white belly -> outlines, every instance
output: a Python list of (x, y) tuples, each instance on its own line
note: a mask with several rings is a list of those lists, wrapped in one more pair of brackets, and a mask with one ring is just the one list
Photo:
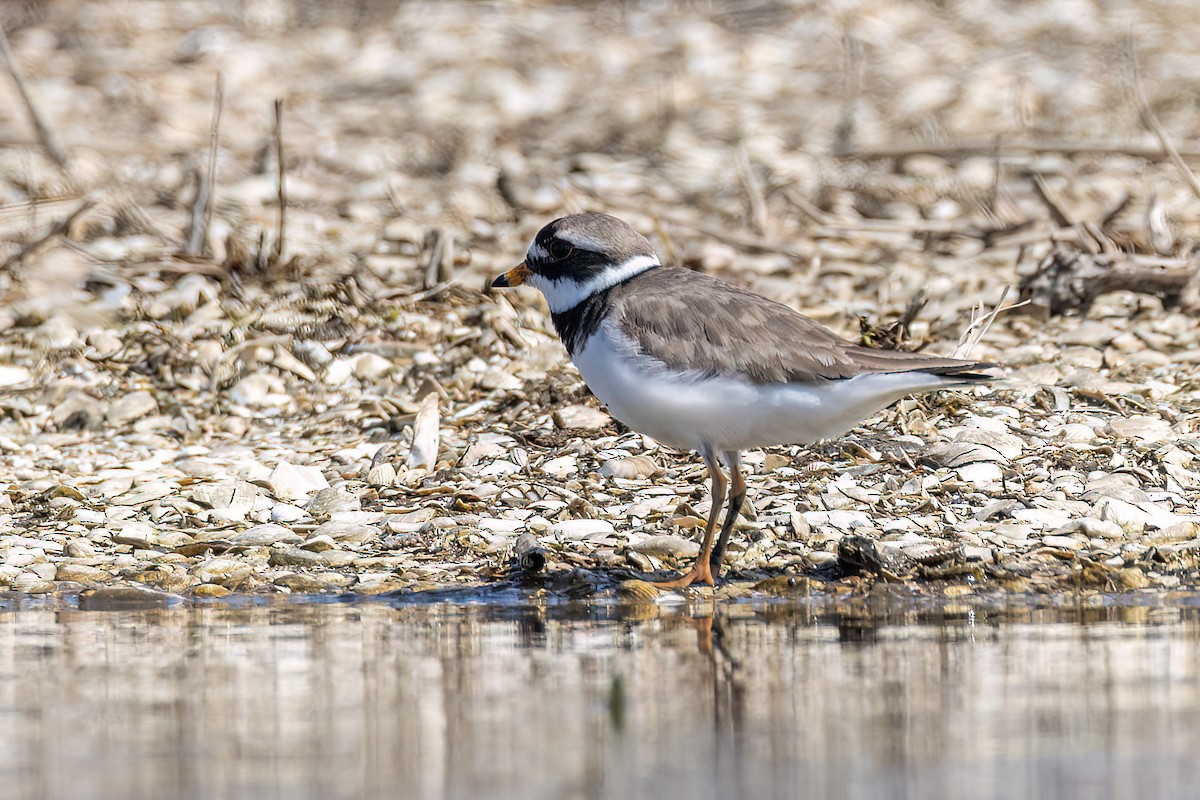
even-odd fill
[(719, 451), (738, 450), (782, 444), (805, 444), (840, 435), (864, 419), (906, 395), (952, 385), (952, 380), (925, 373), (895, 373), (871, 374), (817, 384), (795, 383), (756, 386), (733, 379), (668, 373), (658, 361), (634, 354), (631, 343), (610, 324), (605, 322), (572, 359), (587, 385), (617, 419), (635, 430), (677, 449), (701, 449), (705, 444)]

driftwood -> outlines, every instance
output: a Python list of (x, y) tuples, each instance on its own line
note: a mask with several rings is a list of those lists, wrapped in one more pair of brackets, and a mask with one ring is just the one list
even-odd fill
[(547, 553), (532, 533), (524, 533), (517, 539), (512, 548), (512, 555), (518, 569), (528, 573), (535, 573), (541, 571), (545, 566), (547, 559)]
[(1098, 296), (1117, 291), (1129, 291), (1158, 296), (1166, 307), (1178, 307), (1189, 313), (1200, 311), (1200, 260), (1140, 257), (1118, 252), (1090, 253), (1060, 241), (1034, 270), (1022, 278), (1020, 284), (1020, 298), (1045, 315), (1052, 316), (1076, 312), (1085, 315)]

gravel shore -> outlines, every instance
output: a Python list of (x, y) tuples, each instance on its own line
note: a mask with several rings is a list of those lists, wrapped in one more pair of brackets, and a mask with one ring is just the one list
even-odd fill
[[(869, 1), (832, 10), (781, 3), (666, 9), (653, 4), (365, 4), (57, 2), (0, 8), (29, 97), (66, 162), (56, 165), (10, 80), (0, 92), (0, 589), (37, 595), (138, 585), (188, 597), (290, 593), (382, 594), (516, 581), (510, 548), (527, 531), (548, 550), (545, 571), (522, 584), (565, 596), (655, 597), (642, 579), (688, 564), (709, 505), (700, 461), (626, 430), (606, 414), (569, 364), (536, 291), (488, 294), (486, 280), (520, 260), (533, 233), (556, 215), (586, 209), (618, 214), (652, 238), (665, 259), (748, 286), (849, 335), (888, 344), (894, 322), (921, 296), (903, 345), (950, 354), (983, 308), (1014, 304), (1023, 278), (1032, 302), (997, 316), (970, 355), (1003, 364), (1006, 379), (989, 389), (902, 401), (835, 443), (746, 453), (750, 497), (731, 551), (726, 595), (864, 592), (882, 582), (939, 594), (1161, 591), (1200, 589), (1199, 330), (1187, 291), (1115, 290), (1072, 310), (1048, 304), (1028, 278), (1062, 254), (1174, 271), (1196, 268), (1200, 200), (1139, 111), (1128, 31), (1133, 30), (1145, 107), (1186, 164), (1196, 161), (1199, 8), (1163, 1), (1108, 8), (1063, 0), (992, 9)], [(221, 115), (213, 138), (214, 83), (221, 72)], [(286, 216), (280, 221), (279, 152), (283, 153)]]

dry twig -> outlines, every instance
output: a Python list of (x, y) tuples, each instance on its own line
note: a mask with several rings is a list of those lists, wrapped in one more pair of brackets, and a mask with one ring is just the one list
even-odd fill
[(215, 185), (217, 153), (220, 121), (223, 103), (223, 77), (219, 72), (215, 80), (214, 103), (210, 134), (207, 170), (202, 177), (198, 175), (196, 196), (193, 203), (190, 226), (184, 254), (190, 257), (200, 257), (208, 251), (207, 234), (211, 222), (213, 193)]
[[(932, 155), (954, 160), (980, 156), (998, 158), (1005, 155), (1016, 154), (1036, 155), (1053, 154), (1096, 156), (1126, 156), (1159, 162), (1168, 156), (1161, 148), (1114, 144), (1059, 141), (1033, 142), (1019, 142), (1007, 141), (1000, 147), (993, 140), (985, 142), (963, 142), (955, 144), (936, 143), (870, 148), (853, 148), (837, 154), (841, 158), (863, 160), (888, 159), (900, 160), (921, 155)], [(1200, 160), (1200, 151), (1178, 151), (1181, 158)]]
[(973, 305), (971, 322), (962, 333), (952, 356), (959, 358), (968, 358), (970, 354), (979, 343), (1000, 313), (1018, 308), (1028, 304), (1030, 300), (1024, 300), (1011, 305), (1005, 306), (1005, 301), (1010, 291), (1010, 287), (1006, 286), (1003, 291), (999, 301), (991, 311), (985, 312), (983, 303)]
[(67, 157), (57, 144), (48, 127), (34, 105), (32, 99), (27, 90), (12, 51), (7, 36), (0, 25), (0, 54), (16, 86), (33, 124), (40, 144), (48, 156), (64, 171), (68, 171)]
[(1170, 140), (1157, 117), (1149, 106), (1141, 80), (1135, 53), (1131, 44), (1130, 49), (1130, 59), (1132, 67), (1133, 82), (1142, 122), (1158, 139), (1164, 151), (1181, 176), (1196, 196), (1200, 198), (1200, 181), (1183, 159), (1182, 155)]
[(273, 251), (272, 263), (277, 263), (281, 260), (284, 247), (284, 239), (287, 202), (285, 184), (285, 173), (282, 125), (283, 102), (282, 98), (277, 98), (274, 105), (275, 113), (275, 127), (274, 136), (277, 165), (277, 193), (278, 211), (277, 228)]
[(66, 233), (77, 218), (95, 205), (95, 201), (91, 199), (85, 199), (82, 203), (65, 217), (53, 225), (51, 229), (37, 239), (28, 243), (15, 253), (7, 258), (0, 266), (0, 273), (8, 270), (39, 249), (53, 239)]

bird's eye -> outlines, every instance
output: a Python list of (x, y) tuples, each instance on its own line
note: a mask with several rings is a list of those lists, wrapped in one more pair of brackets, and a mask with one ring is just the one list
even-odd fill
[(552, 258), (557, 261), (561, 261), (571, 255), (574, 251), (574, 247), (565, 241), (555, 239), (549, 246), (549, 252)]

